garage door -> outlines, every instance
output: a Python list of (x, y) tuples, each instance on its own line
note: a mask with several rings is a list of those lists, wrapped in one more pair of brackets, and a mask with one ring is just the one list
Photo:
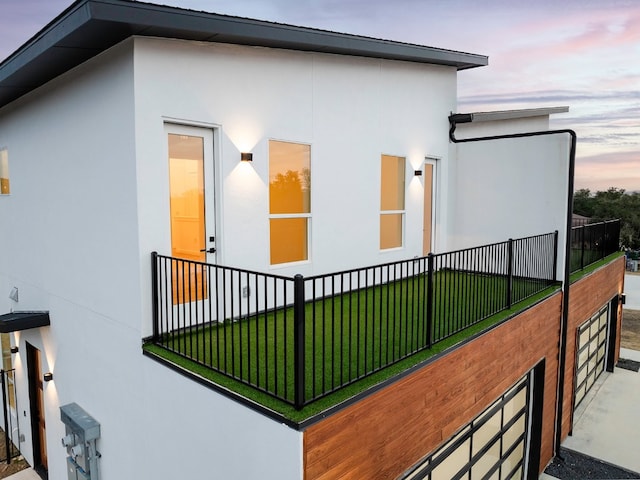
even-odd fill
[(599, 311), (579, 327), (577, 334), (576, 372), (575, 379), (575, 394), (574, 407), (577, 407), (600, 375), (605, 369), (605, 364), (607, 345), (607, 338), (609, 311), (609, 305), (607, 304)]
[(424, 459), (400, 478), (413, 480), (426, 479), (430, 480), (481, 479), (501, 480), (525, 478), (529, 422), (531, 411), (532, 371), (506, 392), (488, 408), (437, 451)]

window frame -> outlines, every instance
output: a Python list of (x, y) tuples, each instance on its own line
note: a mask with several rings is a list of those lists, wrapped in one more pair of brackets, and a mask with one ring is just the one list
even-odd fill
[[(406, 197), (407, 181), (406, 177), (407, 173), (407, 157), (398, 155), (386, 154), (381, 154), (380, 159), (380, 180), (379, 184), (380, 188), (380, 202), (378, 228), (379, 232), (378, 239), (378, 246), (380, 251), (384, 252), (402, 249), (406, 244), (406, 218), (407, 204)], [(402, 203), (404, 208), (400, 209), (383, 209), (383, 193), (384, 189), (383, 164), (385, 157), (402, 160), (402, 175), (398, 176), (399, 184), (395, 187), (399, 187), (395, 194), (399, 196), (398, 193), (402, 191)], [(400, 244), (388, 247), (383, 247), (382, 242), (382, 220), (383, 216), (390, 216), (393, 215), (399, 215), (401, 220), (400, 229)]]
[[(311, 262), (311, 231), (312, 203), (311, 198), (312, 194), (311, 169), (312, 160), (311, 143), (298, 141), (292, 141), (273, 138), (269, 138), (267, 147), (268, 157), (267, 167), (268, 181), (267, 185), (268, 193), (268, 209), (269, 231), (269, 264), (270, 268), (279, 268), (286, 267), (291, 265), (307, 263)], [(309, 187), (308, 212), (276, 213), (271, 213), (271, 146), (272, 142), (283, 144), (297, 145), (307, 147), (308, 153)], [(272, 263), (272, 243), (271, 239), (272, 227), (271, 221), (282, 219), (306, 219), (306, 243), (305, 247), (306, 253), (306, 258), (298, 260), (294, 260), (286, 262)]]
[[(0, 149), (0, 196), (7, 196), (11, 195), (11, 189), (10, 174), (9, 163), (8, 148), (5, 146), (1, 146)], [(6, 179), (6, 193), (4, 188), (2, 188), (2, 179)], [(7, 165), (3, 168), (3, 164)], [(6, 177), (2, 176), (6, 174)]]

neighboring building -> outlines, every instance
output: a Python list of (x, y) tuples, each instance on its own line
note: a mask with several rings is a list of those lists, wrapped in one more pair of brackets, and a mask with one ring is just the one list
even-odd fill
[[(18, 351), (5, 358), (6, 383), (15, 384), (15, 395), (7, 400), (11, 436), (29, 463), (59, 480), (84, 457), (59, 445), (76, 403), (101, 425), (87, 446), (101, 452), (94, 465), (104, 479), (242, 478), (305, 479), (352, 478), (448, 478), (452, 463), (471, 464), (471, 478), (495, 468), (493, 478), (535, 478), (553, 456), (557, 440), (571, 432), (573, 408), (601, 370), (617, 358), (624, 262), (620, 257), (575, 282), (568, 297), (565, 270), (572, 184), (571, 137), (565, 133), (520, 137), (518, 133), (549, 131), (549, 115), (567, 111), (566, 107), (455, 116), (457, 71), (487, 65), (486, 56), (123, 0), (78, 0), (0, 65), (0, 297), (0, 327)], [(419, 264), (426, 256), (544, 234), (555, 233), (557, 253), (536, 280), (563, 285), (521, 312), (326, 412), (297, 424), (220, 388), (212, 388), (143, 354), (142, 342), (161, 337), (152, 298), (165, 295), (168, 311), (176, 312), (179, 296), (189, 296), (197, 307), (216, 300), (207, 288), (224, 276), (204, 277), (205, 270), (171, 271), (164, 284), (152, 281), (152, 253), (266, 274), (271, 277), (318, 276), (381, 264)], [(439, 269), (486, 273), (505, 262), (487, 254)], [(464, 143), (450, 142), (449, 129), (455, 126), (457, 138), (503, 135), (510, 138)], [(257, 298), (260, 284), (241, 284), (242, 298)], [(534, 250), (521, 251), (523, 264), (536, 265)], [(524, 278), (530, 269), (519, 264), (508, 275)], [(248, 309), (268, 310), (266, 294)], [(430, 477), (412, 468), (433, 461)]]
[(592, 218), (588, 217), (574, 213), (573, 212), (572, 219), (572, 225), (575, 226), (579, 226), (586, 225), (592, 223)]

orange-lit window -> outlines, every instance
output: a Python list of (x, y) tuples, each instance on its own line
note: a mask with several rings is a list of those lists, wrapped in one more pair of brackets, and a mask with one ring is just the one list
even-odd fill
[(270, 218), (270, 263), (273, 265), (307, 260), (309, 256), (310, 196), (310, 145), (278, 141), (269, 141), (269, 196)]
[[(204, 138), (195, 136), (173, 134), (168, 134), (170, 207), (172, 257), (200, 262), (204, 262), (206, 258), (204, 251), (205, 244), (204, 164)], [(173, 272), (173, 303), (187, 303), (205, 298), (207, 294), (206, 280), (201, 267), (194, 263), (188, 262), (183, 264)]]
[(403, 229), (405, 210), (405, 158), (401, 157), (386, 155), (382, 155), (381, 162), (381, 195), (380, 218), (380, 249), (386, 249), (402, 247), (403, 243)]
[(2, 148), (4, 149), (0, 149), (0, 194), (7, 195), (10, 193), (9, 171), (8, 152), (6, 148)]
[(205, 235), (204, 207), (203, 138), (184, 135), (169, 134), (169, 162), (172, 256), (197, 261), (205, 261), (205, 254), (201, 253), (204, 247)]

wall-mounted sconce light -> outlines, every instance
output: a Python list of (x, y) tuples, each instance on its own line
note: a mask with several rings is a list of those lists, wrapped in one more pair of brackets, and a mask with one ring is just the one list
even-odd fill
[(242, 152), (241, 155), (241, 161), (245, 161), (248, 162), (252, 161), (253, 157), (253, 154), (250, 152)]
[(422, 176), (423, 173), (422, 170), (415, 170), (414, 173), (415, 176)]
[(13, 287), (9, 295), (9, 298), (14, 301), (17, 302), (19, 301), (19, 296), (18, 289), (17, 287)]
[(49, 382), (49, 381), (53, 380), (53, 374), (50, 372), (44, 374), (43, 378), (45, 382)]
[(19, 352), (19, 350), (18, 346), (14, 346), (10, 348), (10, 350), (11, 354), (15, 354)]

